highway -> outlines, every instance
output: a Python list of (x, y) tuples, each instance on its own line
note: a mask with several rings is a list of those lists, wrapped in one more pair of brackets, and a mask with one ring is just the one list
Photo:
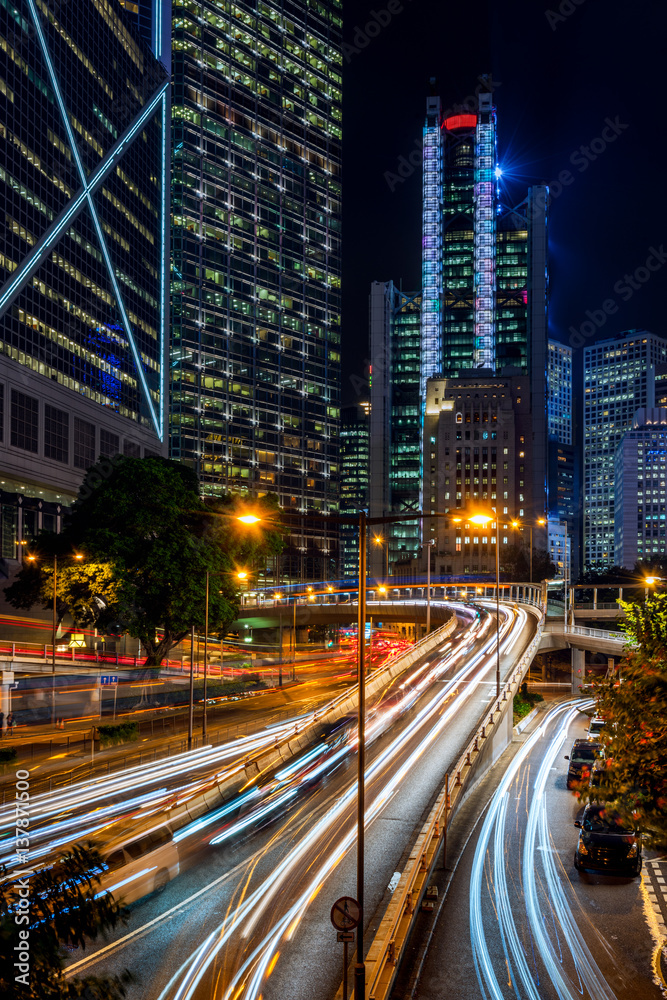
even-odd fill
[[(221, 781), (238, 771), (239, 762), (293, 733), (295, 724), (308, 725), (318, 708), (349, 687), (354, 650), (348, 650), (334, 660), (304, 664), (304, 675), (310, 678), (297, 686), (232, 703), (224, 716), (231, 721), (254, 722), (251, 732), (215, 746), (208, 745), (114, 773), (79, 782), (50, 794), (33, 795), (31, 810), (31, 857), (34, 863), (40, 863), (76, 838), (111, 835), (112, 827), (189, 799), (210, 787), (214, 780)], [(383, 636), (376, 638), (373, 662), (376, 667), (407, 646), (403, 640)], [(0, 810), (0, 864), (13, 865), (15, 856), (3, 848), (2, 841), (13, 827), (13, 813), (10, 807)], [(35, 763), (29, 767), (31, 786), (33, 790), (45, 764)], [(289, 718), (285, 718), (286, 704), (291, 707)]]
[(584, 811), (576, 795), (566, 789), (567, 760), (574, 738), (584, 737), (586, 718), (580, 710), (593, 704), (568, 701), (552, 706), (531, 734), (516, 741), (506, 753), (489, 802), (480, 803), (480, 819), (462, 855), (438, 921), (418, 987), (412, 995), (419, 1000), (442, 998), (444, 968), (448, 1000), (529, 998), (533, 1000), (654, 1000), (664, 996), (654, 977), (660, 922), (665, 926), (656, 901), (662, 871), (659, 862), (645, 864), (641, 877), (635, 879), (577, 874), (572, 858), (579, 835), (574, 823)]
[[(329, 922), (330, 904), (341, 894), (355, 895), (355, 858), (356, 757), (352, 730), (347, 744), (336, 740), (304, 757), (301, 767), (288, 767), (265, 777), (237, 816), (221, 815), (187, 832), (180, 840), (185, 872), (162, 892), (131, 908), (128, 926), (114, 935), (108, 945), (96, 943), (90, 954), (74, 955), (70, 973), (87, 970), (99, 976), (129, 968), (139, 981), (128, 989), (129, 1000), (183, 1000), (197, 997), (332, 1000), (342, 977), (342, 953)], [(493, 616), (483, 610), (468, 628), (462, 629), (404, 675), (379, 706), (370, 707), (367, 782), (366, 942), (388, 898), (390, 884), (415, 831), (452, 765), (477, 725), (495, 690), (495, 632)], [(503, 607), (502, 672), (506, 672), (534, 636), (537, 619), (526, 611)]]

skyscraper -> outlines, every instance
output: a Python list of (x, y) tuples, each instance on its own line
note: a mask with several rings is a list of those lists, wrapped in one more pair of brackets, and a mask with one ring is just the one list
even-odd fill
[(614, 455), (624, 435), (631, 427), (637, 409), (651, 409), (655, 404), (656, 369), (667, 364), (667, 341), (649, 332), (630, 330), (616, 338), (598, 342), (584, 348), (584, 568), (595, 570), (608, 568), (614, 564), (615, 554), (614, 524), (615, 516), (615, 484)]
[[(339, 492), (341, 200), (341, 0), (319, 0), (306, 3), (238, 2), (224, 8), (213, 0), (202, 0), (195, 9), (180, 0), (173, 5), (173, 231), (171, 401), (171, 454), (196, 470), (205, 492), (241, 491), (255, 497), (272, 492), (288, 513), (336, 512)], [(327, 578), (335, 569), (337, 530), (303, 519), (283, 556), (281, 573), (291, 577)]]
[(664, 559), (667, 554), (667, 408), (659, 407), (638, 410), (634, 417), (631, 429), (626, 432), (616, 450), (615, 461), (614, 512), (615, 534), (615, 564), (632, 569), (639, 560), (648, 563), (652, 560)]
[[(367, 399), (359, 403), (343, 407), (341, 418), (340, 453), (340, 513), (356, 515), (362, 510), (368, 512), (369, 500), (369, 417), (370, 405)], [(340, 528), (340, 564), (341, 574), (344, 579), (356, 579), (358, 575), (359, 558), (358, 543), (358, 527), (352, 524), (343, 524)]]
[[(370, 472), (370, 494), (369, 509), (372, 517), (390, 512), (405, 513), (419, 509), (421, 432), (420, 427), (420, 331), (421, 296), (420, 292), (404, 292), (392, 282), (373, 282), (369, 300), (371, 375)], [(420, 543), (420, 524), (416, 520), (389, 525), (384, 529), (387, 541), (389, 568), (400, 573), (401, 564), (407, 565), (417, 554)], [(386, 554), (371, 546), (369, 553), (369, 572), (372, 577), (383, 577)]]
[(115, 2), (102, 4), (93, 0), (48, 5), (37, 0), (19, 0), (0, 6), (2, 83), (0, 87), (0, 187), (6, 222), (0, 248), (0, 437), (2, 504), (2, 557), (9, 559), (42, 528), (58, 529), (62, 511), (75, 497), (85, 470), (102, 455), (165, 453), (165, 359), (168, 324), (167, 271), (168, 263), (169, 77), (137, 29), (134, 17)]
[(428, 97), (424, 138), (424, 160), (422, 266), (424, 298), (422, 312), (422, 393), (427, 378), (439, 374), (452, 378), (472, 368), (485, 368), (498, 372), (510, 366), (525, 372), (539, 366), (544, 377), (546, 342), (547, 276), (546, 187), (531, 187), (522, 203), (511, 207), (503, 203), (497, 150), (496, 115), (490, 92), (479, 94), (479, 111), (442, 118), (440, 97)]
[(548, 431), (548, 483), (546, 511), (548, 516), (548, 534), (549, 550), (556, 565), (563, 561), (564, 549), (564, 534), (561, 522), (566, 522), (569, 553), (569, 576), (573, 581), (578, 577), (580, 562), (580, 468), (578, 454), (574, 441), (573, 422), (573, 355), (572, 348), (551, 339), (548, 343), (547, 374), (548, 390), (547, 409)]
[[(452, 399), (458, 394), (454, 381), (460, 378), (462, 394), (470, 392), (469, 377), (512, 379), (521, 376), (522, 394), (515, 399), (522, 417), (512, 425), (518, 429), (527, 404), (532, 426), (530, 440), (509, 442), (513, 454), (524, 453), (520, 508), (529, 522), (544, 513), (547, 489), (547, 399), (546, 376), (548, 275), (547, 260), (547, 187), (532, 186), (519, 204), (505, 205), (497, 149), (497, 120), (491, 92), (481, 92), (476, 112), (443, 115), (439, 96), (428, 97), (423, 137), (423, 188), (421, 354), (420, 401), (424, 408), (430, 378), (444, 378)], [(429, 506), (427, 496), (434, 493), (429, 457), (429, 435), (424, 428), (422, 498), (424, 509)]]

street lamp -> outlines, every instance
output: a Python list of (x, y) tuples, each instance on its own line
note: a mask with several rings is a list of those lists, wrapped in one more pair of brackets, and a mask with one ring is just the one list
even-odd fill
[(426, 631), (426, 635), (430, 635), (431, 603), (431, 587), (430, 583), (431, 569), (431, 557), (430, 546), (434, 546), (436, 539), (431, 539), (426, 543), (427, 547), (427, 610)]
[(375, 535), (373, 538), (373, 544), (381, 546), (385, 549), (385, 581), (389, 576), (388, 561), (389, 563), (388, 554), (388, 540), (385, 540), (382, 535)]
[[(354, 1000), (365, 1000), (364, 923), (364, 869), (365, 835), (365, 673), (366, 650), (365, 646), (367, 525), (391, 524), (396, 522), (420, 520), (431, 517), (450, 517), (451, 513), (424, 514), (417, 512), (369, 518), (362, 509), (357, 515), (327, 515), (317, 514), (296, 516), (338, 523), (358, 525), (359, 539), (358, 597), (358, 682), (359, 686), (358, 709), (357, 840), (357, 901), (359, 908), (359, 922), (357, 930), (357, 952), (354, 976)], [(262, 519), (249, 513), (236, 518), (244, 524), (256, 524)], [(295, 594), (294, 612), (296, 625), (296, 598)], [(295, 654), (296, 650), (296, 633), (295, 629)]]
[(496, 602), (496, 696), (500, 697), (500, 636), (499, 613), (499, 514), (491, 510), (487, 511), (481, 509), (468, 512), (461, 510), (453, 520), (457, 522), (465, 521), (482, 526), (487, 526), (495, 520), (496, 531), (495, 574)]
[[(52, 684), (51, 707), (51, 721), (52, 725), (56, 725), (56, 702), (55, 695), (56, 657), (57, 617), (57, 571), (58, 567), (57, 554), (53, 555), (53, 585), (52, 608)], [(79, 561), (84, 558), (82, 554), (74, 553), (74, 558)], [(26, 558), (31, 562), (37, 561), (37, 556), (31, 555)]]
[(532, 585), (533, 579), (533, 529), (531, 525), (524, 524), (514, 519), (511, 523), (512, 528), (516, 530), (522, 530), (527, 527), (529, 534), (529, 581)]

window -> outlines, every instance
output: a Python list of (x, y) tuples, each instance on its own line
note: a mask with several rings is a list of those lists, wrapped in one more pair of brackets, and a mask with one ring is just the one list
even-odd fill
[(95, 425), (75, 417), (74, 424), (74, 454), (73, 463), (76, 468), (82, 469), (86, 469), (93, 465), (96, 459), (95, 440)]
[(11, 446), (36, 454), (38, 450), (38, 432), (39, 404), (38, 400), (16, 390), (12, 390), (11, 421)]
[(4, 384), (0, 383), (0, 441), (4, 441)]
[(119, 436), (103, 429), (100, 429), (100, 456), (113, 457), (119, 453)]
[(44, 456), (66, 464), (69, 460), (69, 414), (46, 403), (44, 418)]
[(132, 441), (124, 440), (123, 454), (128, 457), (139, 458), (141, 457), (141, 449), (140, 445)]

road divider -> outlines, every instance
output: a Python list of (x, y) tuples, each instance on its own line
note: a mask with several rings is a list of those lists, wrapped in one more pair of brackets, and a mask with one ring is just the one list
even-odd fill
[[(218, 809), (261, 775), (288, 761), (309, 747), (316, 727), (334, 723), (358, 710), (358, 683), (300, 723), (295, 723), (294, 732), (278, 739), (272, 748), (264, 750), (240, 764), (230, 775), (228, 771), (223, 779), (188, 799), (175, 802), (166, 812), (165, 819), (175, 831), (198, 819), (211, 810)], [(368, 700), (375, 696), (419, 659), (440, 646), (456, 629), (459, 623), (456, 615), (452, 614), (447, 623), (368, 675), (366, 682), (366, 696)]]

